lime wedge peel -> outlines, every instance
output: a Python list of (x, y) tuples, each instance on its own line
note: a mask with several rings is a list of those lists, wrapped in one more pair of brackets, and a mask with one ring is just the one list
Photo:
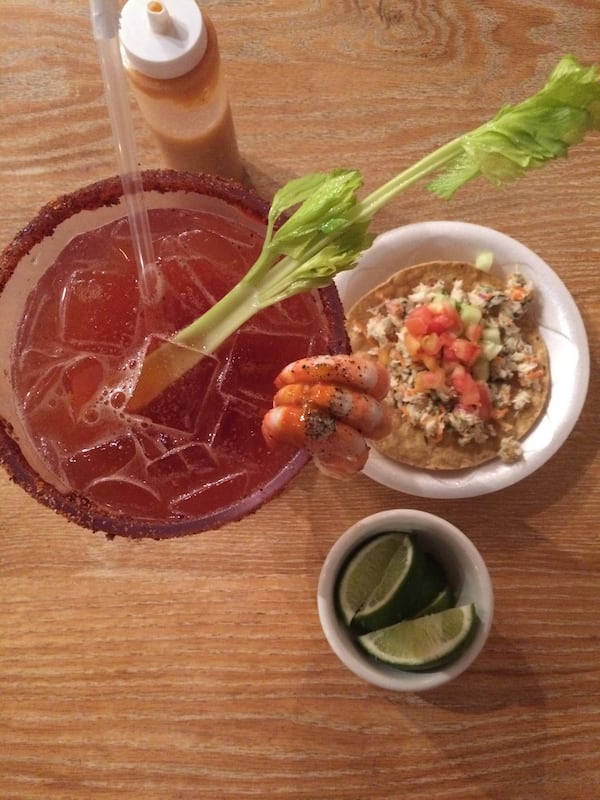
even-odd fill
[(469, 604), (452, 608), (433, 614), (404, 621), (359, 637), (359, 643), (368, 653), (380, 661), (400, 669), (416, 671), (434, 669), (456, 658), (472, 640), (478, 625), (478, 619), (474, 604)]
[(455, 604), (453, 591), (449, 584), (446, 584), (442, 590), (432, 599), (430, 603), (416, 614), (416, 618), (432, 614), (452, 608)]

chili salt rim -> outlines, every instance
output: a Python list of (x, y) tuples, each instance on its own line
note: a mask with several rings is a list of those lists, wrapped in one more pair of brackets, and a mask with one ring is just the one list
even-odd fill
[[(17, 233), (13, 240), (0, 255), (0, 291), (4, 286), (19, 262), (32, 248), (54, 232), (59, 225), (71, 217), (83, 211), (93, 211), (99, 208), (118, 205), (123, 197), (123, 190), (120, 177), (113, 176), (80, 188), (71, 193), (64, 194), (42, 206), (33, 220)], [(254, 216), (256, 220), (266, 224), (269, 204), (254, 191), (226, 178), (168, 170), (149, 170), (141, 172), (144, 191), (155, 191), (162, 194), (177, 191), (201, 194), (225, 201)]]

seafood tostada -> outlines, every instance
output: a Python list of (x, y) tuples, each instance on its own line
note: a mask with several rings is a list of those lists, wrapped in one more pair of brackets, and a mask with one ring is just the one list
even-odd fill
[(431, 470), (451, 470), (471, 467), (498, 457), (509, 464), (522, 458), (521, 440), (531, 430), (545, 407), (551, 383), (547, 350), (537, 328), (533, 310), (534, 285), (517, 268), (506, 277), (486, 272), (464, 262), (434, 261), (403, 269), (362, 297), (347, 313), (347, 329), (353, 352), (374, 355), (390, 372), (390, 389), (385, 399), (392, 411), (392, 433), (373, 444), (380, 453), (397, 462)]

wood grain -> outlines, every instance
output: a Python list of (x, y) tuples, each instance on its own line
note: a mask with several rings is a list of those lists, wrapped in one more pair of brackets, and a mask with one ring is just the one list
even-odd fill
[[(358, 800), (409, 796), (415, 800), (596, 800), (600, 788), (599, 489), (600, 219), (599, 137), (595, 134), (562, 160), (502, 192), (476, 182), (447, 204), (417, 188), (377, 216), (376, 231), (427, 218), (461, 219), (498, 228), (538, 251), (561, 276), (581, 309), (589, 340), (593, 374), (583, 413), (569, 440), (547, 464), (520, 484), (476, 500), (434, 501), (396, 493), (360, 477), (348, 483), (331, 481), (309, 466), (282, 495), (257, 514), (220, 531), (165, 543), (110, 541), (64, 522), (0, 476), (0, 797), (13, 800), (276, 798)], [(465, 0), (217, 0), (203, 3), (217, 25), (240, 145), (256, 188), (268, 198), (281, 183), (306, 171), (357, 165), (371, 189), (428, 151), (538, 88), (560, 56), (570, 51), (585, 63), (599, 62), (600, 7), (595, 0), (486, 0), (474, 4)], [(316, 585), (323, 558), (340, 533), (363, 515), (398, 506), (421, 508), (448, 517), (474, 540), (489, 565), (496, 593), (496, 617), (489, 643), (473, 667), (453, 685), (421, 695), (395, 695), (363, 684), (340, 665), (323, 638), (316, 613)], [(116, 170), (86, 2), (3, 0), (0, 16), (0, 242), (3, 247), (44, 202)], [(160, 166), (157, 149), (134, 108), (142, 166)]]

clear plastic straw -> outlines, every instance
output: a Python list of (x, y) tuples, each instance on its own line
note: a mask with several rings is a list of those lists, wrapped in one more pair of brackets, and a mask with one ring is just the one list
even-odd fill
[(90, 0), (92, 27), (98, 50), (107, 104), (123, 189), (136, 261), (140, 290), (145, 300), (150, 303), (156, 292), (156, 264), (143, 188), (142, 178), (139, 170), (128, 93), (128, 87), (121, 57), (118, 33), (119, 8), (116, 0)]

